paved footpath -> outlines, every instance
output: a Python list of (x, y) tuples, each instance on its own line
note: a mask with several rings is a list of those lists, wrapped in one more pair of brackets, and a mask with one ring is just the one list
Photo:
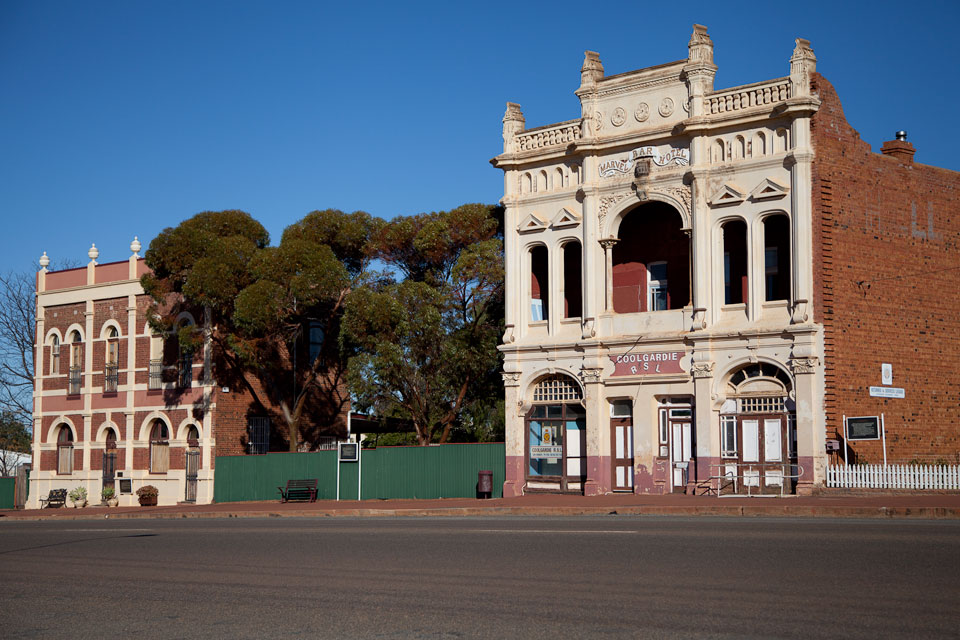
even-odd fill
[(277, 501), (243, 502), (203, 505), (183, 504), (153, 507), (115, 507), (89, 506), (83, 509), (63, 508), (36, 510), (0, 510), (0, 521), (52, 519), (218, 518), (303, 517), (372, 517), (485, 516), (513, 515), (524, 516), (626, 515), (729, 516), (960, 519), (960, 493), (922, 495), (912, 494), (830, 495), (807, 497), (761, 498), (670, 495), (658, 496), (619, 494), (590, 497), (571, 495), (537, 494), (520, 497), (483, 500), (460, 498), (423, 500), (320, 501), (313, 503), (281, 503)]

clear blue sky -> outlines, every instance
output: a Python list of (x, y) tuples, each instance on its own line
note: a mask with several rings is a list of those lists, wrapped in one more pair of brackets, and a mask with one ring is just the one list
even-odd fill
[(898, 129), (907, 129), (919, 162), (960, 170), (960, 83), (955, 47), (960, 2), (676, 3), (676, 9), (645, 2), (488, 2), (475, 4), (398, 2), (74, 1), (4, 0), (0, 5), (0, 211), (3, 222), (0, 271), (29, 269), (42, 252), (84, 264), (92, 241), (101, 249), (100, 262), (127, 259), (130, 239), (138, 234), (145, 247), (159, 231), (203, 210), (242, 208), (264, 223), (276, 242), (284, 227), (314, 209), (364, 210), (384, 218), (452, 207), (464, 202), (496, 202), (502, 195), (502, 174), (487, 163), (502, 149), (501, 120), (506, 100), (522, 103), (528, 127), (579, 117), (576, 90), (584, 49), (598, 50), (608, 75), (684, 58), (693, 22), (706, 24), (714, 41), (717, 89), (787, 75), (795, 36), (810, 38), (821, 70), (837, 87), (849, 120), (875, 150)]

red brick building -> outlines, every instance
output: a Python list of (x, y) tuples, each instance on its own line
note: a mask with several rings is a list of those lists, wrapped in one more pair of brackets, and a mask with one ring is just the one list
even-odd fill
[[(825, 77), (815, 74), (811, 83), (821, 102), (810, 123), (814, 150), (812, 190), (813, 195), (816, 298), (813, 315), (824, 331), (825, 412), (827, 437), (843, 441), (843, 416), (885, 416), (887, 457), (888, 463), (960, 463), (960, 310), (960, 173), (914, 162), (915, 149), (904, 134), (883, 144), (880, 154), (874, 153), (845, 118), (838, 93)], [(850, 462), (883, 463), (883, 441), (871, 440), (854, 443), (846, 453)], [(871, 395), (871, 386), (903, 389), (903, 398), (885, 398)], [(881, 373), (884, 363), (893, 376), (885, 385)]]
[[(194, 353), (180, 350), (175, 338), (154, 334), (148, 322), (150, 303), (138, 280), (148, 269), (138, 254), (141, 245), (135, 238), (128, 261), (98, 265), (98, 249), (91, 248), (87, 267), (54, 272), (47, 271), (49, 260), (44, 253), (37, 279), (33, 462), (29, 506), (36, 507), (51, 489), (86, 487), (91, 502), (99, 503), (101, 487), (114, 485), (122, 504), (137, 504), (136, 489), (149, 484), (159, 488), (159, 504), (212, 501), (216, 456), (288, 450), (286, 427), (279, 408), (253, 376), (233, 374), (221, 366), (208, 338)], [(314, 402), (301, 429), (312, 447), (346, 436), (349, 401), (343, 385), (333, 385), (332, 402)], [(203, 321), (184, 311), (177, 319), (178, 323), (197, 324)]]

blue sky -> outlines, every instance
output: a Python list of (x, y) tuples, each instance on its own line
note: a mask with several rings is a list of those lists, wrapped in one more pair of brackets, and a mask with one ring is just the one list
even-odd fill
[(902, 128), (917, 148), (916, 161), (958, 170), (960, 86), (954, 48), (959, 2), (676, 3), (671, 9), (640, 2), (355, 3), (210, 1), (60, 2), (5, 0), (0, 5), (0, 211), (5, 230), (0, 248), (0, 271), (30, 269), (43, 250), (53, 259), (84, 263), (91, 243), (98, 244), (101, 262), (127, 259), (134, 234), (146, 245), (159, 231), (203, 210), (244, 209), (265, 224), (276, 242), (284, 227), (314, 209), (364, 210), (384, 218), (454, 207), (463, 202), (496, 202), (502, 195), (502, 175), (487, 162), (502, 149), (501, 120), (506, 100), (520, 102), (529, 128), (578, 117), (579, 69), (586, 49), (599, 51), (608, 75), (684, 58), (693, 22), (706, 24), (714, 41), (717, 89), (787, 75), (795, 36), (810, 38), (821, 70), (837, 88), (849, 120), (875, 150)]

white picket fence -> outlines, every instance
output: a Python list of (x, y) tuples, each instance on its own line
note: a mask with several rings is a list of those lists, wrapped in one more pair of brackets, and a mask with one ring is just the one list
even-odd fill
[(960, 465), (848, 465), (827, 465), (827, 486), (831, 488), (861, 488), (935, 490), (960, 490)]

